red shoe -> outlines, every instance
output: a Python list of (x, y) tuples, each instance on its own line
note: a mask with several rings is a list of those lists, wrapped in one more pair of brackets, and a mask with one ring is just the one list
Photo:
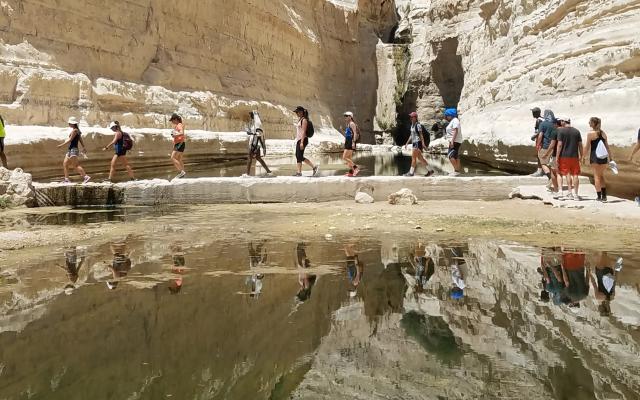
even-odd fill
[(353, 176), (357, 176), (359, 174), (360, 170), (360, 168), (356, 166), (353, 171)]

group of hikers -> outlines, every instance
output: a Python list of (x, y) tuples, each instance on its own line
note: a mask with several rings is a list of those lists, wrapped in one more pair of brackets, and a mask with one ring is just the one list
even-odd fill
[[(570, 117), (556, 117), (553, 111), (548, 109), (543, 112), (540, 108), (536, 107), (531, 110), (535, 121), (534, 134), (531, 139), (536, 142), (536, 155), (538, 163), (538, 171), (533, 175), (546, 176), (549, 180), (547, 186), (547, 190), (552, 193), (554, 199), (569, 200), (582, 200), (579, 191), (581, 165), (588, 161), (593, 171), (594, 183), (597, 195), (597, 201), (607, 202), (607, 186), (605, 176), (606, 169), (610, 169), (614, 174), (618, 175), (618, 168), (609, 145), (607, 134), (602, 129), (602, 120), (597, 117), (590, 118), (589, 123), (590, 130), (583, 143), (581, 131), (572, 126)], [(640, 129), (637, 140), (629, 160), (631, 162), (640, 148)], [(565, 191), (565, 181), (567, 190)]]
[[(594, 180), (598, 201), (607, 202), (607, 188), (605, 173), (608, 167), (617, 175), (618, 169), (609, 146), (607, 135), (602, 129), (602, 121), (595, 116), (589, 120), (590, 130), (584, 142), (580, 131), (573, 127), (569, 117), (556, 117), (552, 110), (543, 111), (537, 107), (531, 110), (535, 123), (535, 132), (531, 139), (536, 142), (536, 155), (539, 170), (533, 175), (546, 176), (549, 180), (547, 187), (556, 199), (571, 200), (582, 200), (579, 193), (581, 166), (588, 159), (593, 170)], [(81, 157), (86, 157), (87, 150), (78, 121), (74, 116), (67, 121), (70, 130), (68, 138), (57, 147), (67, 147), (63, 163), (64, 183), (70, 183), (70, 171), (75, 170), (81, 176), (83, 183), (89, 182), (91, 178), (81, 165)], [(295, 129), (295, 154), (297, 167), (294, 176), (302, 177), (302, 169), (305, 164), (311, 168), (313, 176), (317, 176), (320, 165), (305, 157), (305, 151), (315, 130), (307, 109), (300, 105), (293, 111), (297, 117)], [(415, 177), (418, 161), (426, 167), (426, 177), (434, 174), (423, 154), (430, 144), (431, 135), (419, 121), (417, 112), (410, 112), (409, 117), (411, 122), (409, 136), (404, 146), (411, 148), (411, 168), (404, 176)], [(103, 148), (104, 152), (113, 147), (114, 154), (111, 160), (109, 174), (105, 182), (112, 182), (118, 166), (124, 167), (130, 179), (134, 180), (135, 176), (126, 154), (133, 148), (133, 141), (130, 135), (124, 131), (117, 120), (108, 125), (113, 134), (111, 142)], [(257, 111), (251, 111), (250, 116), (248, 155), (246, 172), (243, 177), (250, 176), (254, 160), (262, 165), (268, 178), (274, 175), (264, 160), (267, 147), (260, 117)], [(461, 173), (460, 149), (464, 140), (457, 109), (448, 107), (444, 112), (446, 122), (445, 139), (448, 143), (447, 157), (453, 169), (449, 176), (457, 176)], [(352, 112), (348, 111), (343, 114), (345, 123), (343, 159), (348, 169), (346, 176), (353, 177), (361, 173), (361, 168), (353, 161), (353, 154), (361, 137), (360, 130)], [(170, 116), (173, 146), (170, 158), (178, 173), (174, 179), (184, 178), (186, 174), (183, 158), (186, 146), (185, 126), (181, 116), (175, 113)], [(4, 147), (5, 129), (4, 121), (0, 115), (0, 161), (6, 169), (7, 163)], [(629, 161), (640, 151), (640, 130)]]

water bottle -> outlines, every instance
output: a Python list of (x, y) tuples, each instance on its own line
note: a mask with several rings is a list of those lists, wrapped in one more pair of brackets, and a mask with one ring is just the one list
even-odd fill
[(616, 272), (620, 272), (622, 270), (623, 266), (623, 258), (621, 257), (619, 257), (616, 262), (614, 268)]

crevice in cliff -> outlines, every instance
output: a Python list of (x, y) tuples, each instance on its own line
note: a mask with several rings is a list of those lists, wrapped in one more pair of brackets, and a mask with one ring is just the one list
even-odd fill
[(449, 38), (441, 42), (432, 43), (433, 53), (437, 55), (435, 59), (431, 62), (431, 69), (433, 81), (437, 87), (444, 103), (445, 107), (457, 107), (459, 102), (464, 84), (464, 71), (462, 67), (462, 57), (457, 54), (458, 44), (458, 37)]

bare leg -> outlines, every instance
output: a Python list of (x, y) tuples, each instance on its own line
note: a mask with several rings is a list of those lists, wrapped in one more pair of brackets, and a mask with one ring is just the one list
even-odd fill
[(71, 167), (76, 169), (76, 170), (83, 179), (86, 175), (86, 173), (85, 171), (80, 164), (79, 161), (77, 157), (72, 157), (74, 158), (70, 159)]
[(180, 153), (176, 151), (173, 151), (171, 155), (171, 160), (178, 171), (182, 171), (184, 168), (182, 163), (180, 159)]
[(343, 153), (343, 159), (346, 163), (350, 170), (353, 170), (354, 164), (354, 163), (352, 160), (352, 153), (354, 153), (350, 150), (344, 150)]
[(421, 151), (418, 151), (417, 155), (419, 160), (426, 166), (428, 166), (428, 162), (427, 161), (423, 155)]
[(114, 155), (111, 161), (110, 168), (109, 176), (108, 179), (109, 181), (113, 180), (113, 176), (115, 175), (116, 165), (117, 162), (119, 157), (116, 155)]
[(122, 161), (124, 164), (128, 174), (131, 179), (135, 179), (134, 174), (132, 167), (130, 165), (128, 160), (126, 156), (122, 156)]
[(260, 163), (267, 173), (271, 173), (271, 171), (267, 165), (266, 163), (261, 156), (257, 155), (255, 156), (256, 160)]
[(577, 175), (575, 175), (571, 177), (571, 179), (573, 184), (573, 188), (575, 195), (578, 195), (579, 189), (579, 176)]
[[(301, 174), (302, 170), (302, 163), (297, 163), (297, 173), (300, 174)], [(305, 162), (307, 161), (305, 158)]]
[(8, 169), (7, 159), (5, 153), (2, 151), (0, 151), (0, 161), (3, 167)]
[(247, 161), (246, 175), (251, 175), (251, 169), (253, 162), (253, 155), (249, 153)]
[(69, 179), (69, 172), (68, 172), (70, 160), (68, 156), (65, 156), (65, 158), (63, 162), (63, 169), (65, 181)]
[[(315, 166), (309, 159), (305, 158), (304, 161), (304, 163), (311, 167), (311, 168), (315, 168)], [(301, 169), (301, 165), (300, 163), (300, 167)]]

